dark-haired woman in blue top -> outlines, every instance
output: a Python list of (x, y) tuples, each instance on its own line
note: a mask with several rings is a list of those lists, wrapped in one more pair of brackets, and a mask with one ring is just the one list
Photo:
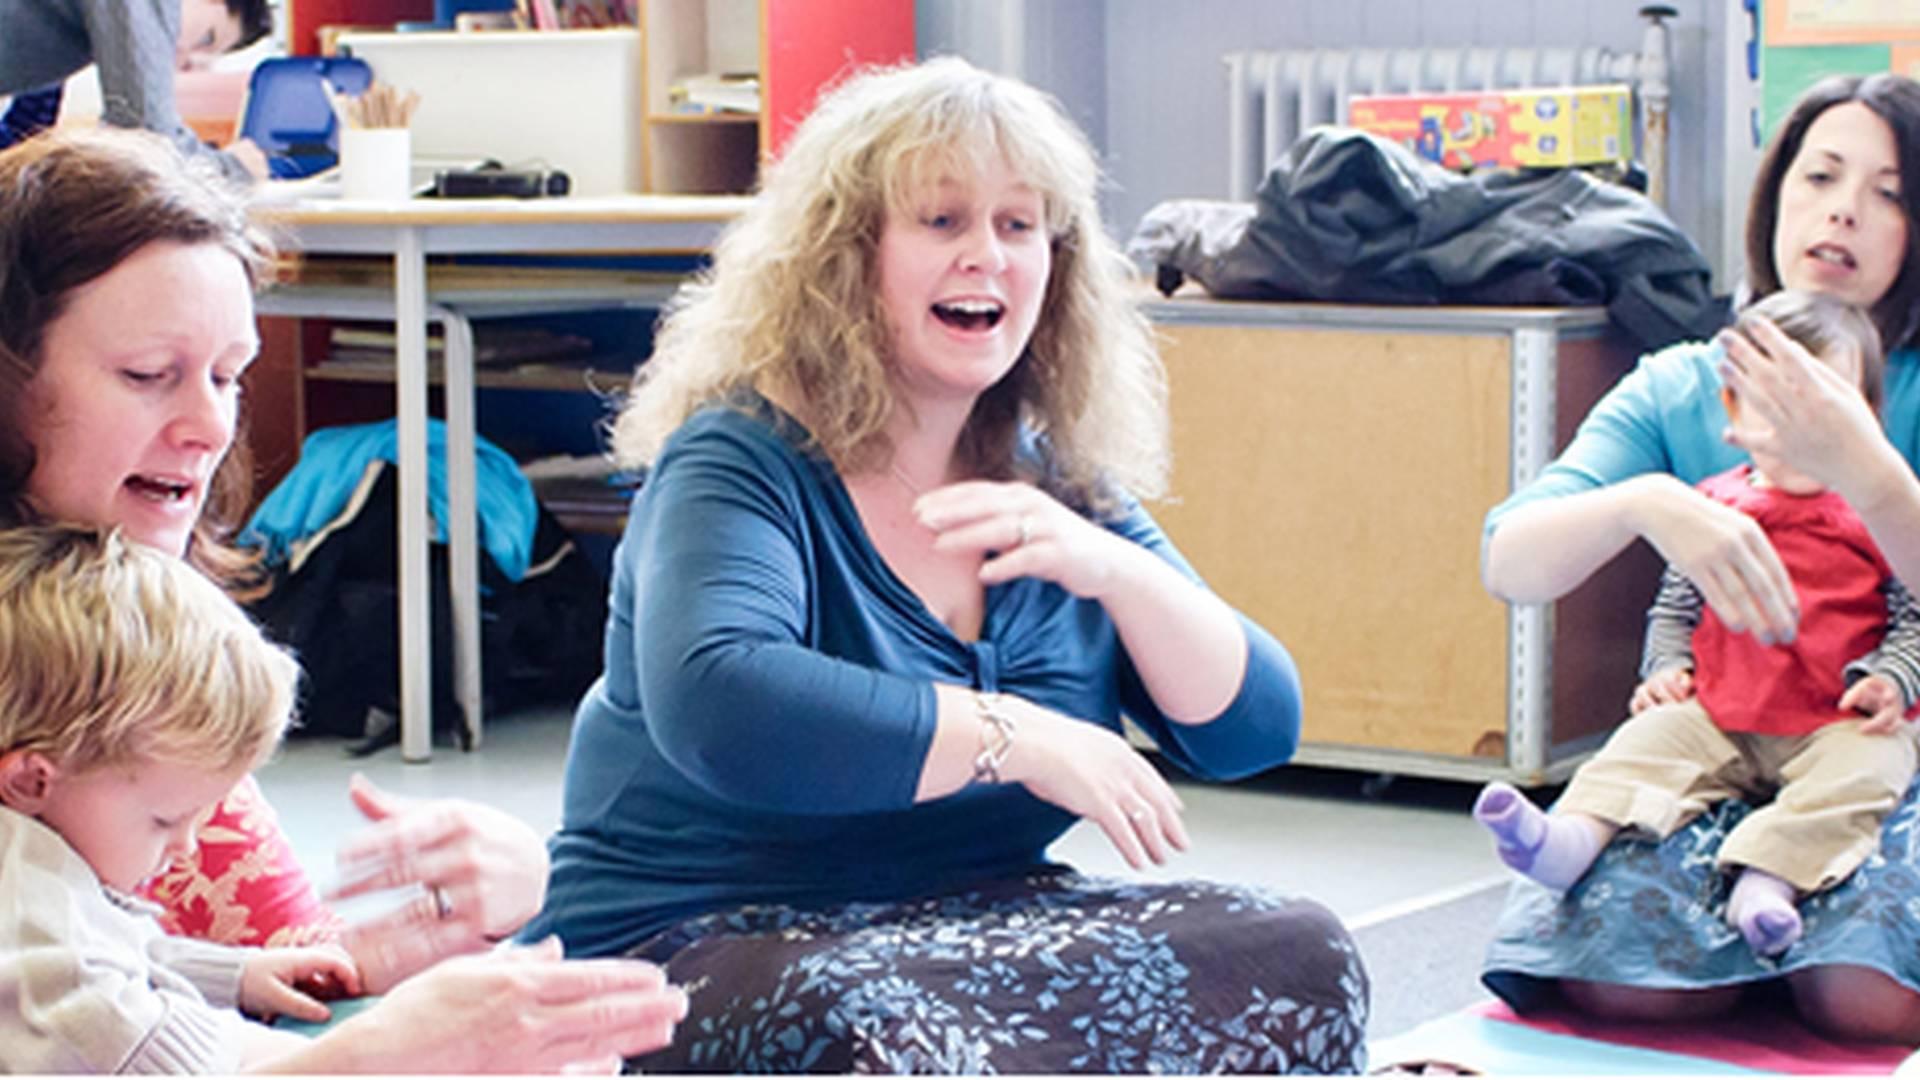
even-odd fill
[[(1827, 79), (1802, 96), (1775, 137), (1760, 168), (1748, 217), (1748, 284), (1757, 296), (1788, 287), (1827, 293), (1872, 311), (1888, 350), (1883, 417), (1877, 417), (1840, 377), (1762, 320), (1754, 335), (1726, 333), (1715, 343), (1678, 345), (1647, 357), (1590, 414), (1567, 449), (1539, 478), (1489, 513), (1482, 574), (1490, 591), (1514, 602), (1546, 602), (1566, 593), (1634, 540), (1643, 538), (1695, 583), (1728, 626), (1771, 641), (1790, 638), (1798, 618), (1792, 583), (1757, 524), (1691, 488), (1696, 481), (1742, 462), (1745, 449), (1768, 452), (1841, 494), (1857, 510), (1898, 576), (1910, 580), (1920, 566), (1920, 243), (1920, 83), (1895, 75)], [(1802, 1018), (1834, 1038), (1920, 1043), (1920, 803), (1912, 790), (1882, 828), (1882, 844), (1845, 883), (1801, 902), (1804, 938), (1776, 959), (1759, 959), (1723, 920), (1728, 884), (1713, 863), (1720, 842), (1750, 807), (1728, 802), (1658, 843), (1626, 835), (1614, 841), (1580, 884), (1562, 898), (1525, 883), (1516, 887), (1489, 956), (1485, 981), (1517, 1008), (1529, 1008), (1559, 991), (1578, 1007), (1611, 1016), (1674, 1019), (1728, 1011), (1750, 986), (1784, 976)], [(1760, 440), (1732, 446), (1720, 394), (1723, 379), (1771, 428)]]

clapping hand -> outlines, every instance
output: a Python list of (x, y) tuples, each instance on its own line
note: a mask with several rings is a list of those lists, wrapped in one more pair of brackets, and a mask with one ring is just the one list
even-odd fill
[(412, 885), (421, 888), (417, 899), (349, 930), (343, 941), (359, 963), (370, 992), (378, 993), (442, 958), (486, 948), (517, 930), (536, 912), (543, 901), (548, 864), (544, 846), (529, 826), (501, 810), (462, 800), (416, 800), (386, 793), (356, 774), (349, 790), (356, 807), (374, 823), (348, 839), (336, 854), (343, 882), (330, 894), (336, 900)]
[(921, 524), (935, 533), (935, 549), (945, 552), (977, 552), (984, 560), (979, 578), (989, 586), (1026, 576), (1051, 581), (1082, 599), (1098, 599), (1114, 586), (1124, 559), (1140, 550), (1029, 484), (1016, 482), (966, 481), (930, 491), (917, 500), (913, 509)]

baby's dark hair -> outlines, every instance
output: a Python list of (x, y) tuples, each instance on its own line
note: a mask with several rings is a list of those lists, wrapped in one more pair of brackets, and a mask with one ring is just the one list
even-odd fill
[(1773, 322), (1788, 337), (1818, 356), (1840, 345), (1853, 347), (1860, 357), (1860, 389), (1871, 406), (1878, 412), (1882, 397), (1885, 359), (1881, 336), (1871, 315), (1864, 309), (1821, 293), (1790, 289), (1773, 292), (1740, 311), (1736, 325), (1744, 331), (1751, 317), (1762, 316)]

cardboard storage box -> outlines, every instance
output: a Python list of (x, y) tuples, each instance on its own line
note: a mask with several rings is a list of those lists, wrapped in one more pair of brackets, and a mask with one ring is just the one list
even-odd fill
[(1563, 166), (1625, 161), (1632, 152), (1631, 90), (1625, 84), (1597, 86), (1456, 93), (1356, 96), (1349, 101), (1349, 125), (1403, 143), (1427, 158), (1453, 168)]
[(1160, 524), (1214, 590), (1278, 637), (1299, 663), (1306, 701), (1300, 763), (1415, 775), (1537, 784), (1561, 780), (1625, 715), (1636, 678), (1645, 610), (1658, 584), (1660, 561), (1639, 544), (1557, 603), (1508, 606), (1485, 593), (1477, 570), (1483, 516), (1491, 506), (1531, 478), (1561, 449), (1591, 405), (1636, 362), (1635, 349), (1611, 329), (1603, 309), (1388, 307), (1177, 300), (1149, 301), (1170, 378), (1175, 499), (1152, 508)]

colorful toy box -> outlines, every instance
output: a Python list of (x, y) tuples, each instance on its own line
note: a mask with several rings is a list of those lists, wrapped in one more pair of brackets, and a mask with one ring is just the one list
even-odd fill
[(1453, 168), (1567, 166), (1626, 161), (1632, 154), (1631, 90), (1627, 85), (1612, 85), (1431, 94), (1366, 95), (1352, 97), (1349, 103), (1349, 125), (1403, 143), (1422, 156)]

